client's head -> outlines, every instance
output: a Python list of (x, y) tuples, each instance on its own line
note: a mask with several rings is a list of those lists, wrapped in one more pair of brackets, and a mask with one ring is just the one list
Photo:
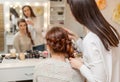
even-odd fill
[(74, 49), (72, 45), (72, 42), (68, 35), (68, 32), (61, 27), (56, 27), (58, 26), (52, 28), (47, 32), (46, 37), (46, 39), (47, 45), (51, 53), (52, 55), (52, 53), (59, 54), (67, 55), (69, 57), (74, 57), (73, 52), (74, 54)]

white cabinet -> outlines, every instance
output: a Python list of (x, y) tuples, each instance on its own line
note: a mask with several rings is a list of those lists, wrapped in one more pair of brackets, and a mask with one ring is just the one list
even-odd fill
[(32, 80), (33, 78), (33, 71), (34, 67), (24, 67), (20, 68), (16, 68), (4, 69), (0, 70), (0, 82), (10, 81), (14, 81), (27, 80)]
[(66, 5), (65, 4), (66, 0), (51, 0), (50, 3), (50, 24), (64, 24), (65, 18), (65, 7)]
[(6, 35), (6, 45), (13, 45), (13, 43), (14, 35), (12, 34), (8, 35), (7, 33)]
[(27, 80), (32, 80), (33, 78), (34, 70), (35, 66), (43, 59), (26, 59), (22, 61), (18, 59), (4, 59), (2, 63), (0, 63), (0, 82), (16, 81)]
[(14, 36), (13, 34), (6, 34), (5, 38), (6, 36), (5, 41), (6, 41), (5, 44), (6, 42), (5, 47), (5, 52), (8, 53), (9, 51), (9, 49), (13, 48), (13, 44)]

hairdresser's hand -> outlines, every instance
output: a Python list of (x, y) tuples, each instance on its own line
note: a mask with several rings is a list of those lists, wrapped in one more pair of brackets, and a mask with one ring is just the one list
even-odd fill
[(81, 58), (70, 58), (69, 61), (70, 59), (70, 63), (73, 68), (77, 69), (82, 68), (80, 67), (84, 64), (83, 63)]
[(25, 21), (28, 22), (26, 23), (33, 26), (35, 24), (30, 20)]

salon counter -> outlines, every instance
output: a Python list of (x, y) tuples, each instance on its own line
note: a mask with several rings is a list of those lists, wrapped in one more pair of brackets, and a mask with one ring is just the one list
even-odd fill
[(14, 81), (27, 80), (32, 80), (33, 78), (33, 74), (35, 65), (37, 65), (40, 61), (42, 59), (27, 59), (23, 60), (15, 59), (4, 59), (2, 63), (0, 63), (0, 82)]

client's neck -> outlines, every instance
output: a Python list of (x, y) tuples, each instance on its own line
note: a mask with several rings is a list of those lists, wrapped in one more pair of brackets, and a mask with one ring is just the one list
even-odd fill
[(62, 61), (66, 61), (65, 58), (65, 54), (61, 54), (53, 53), (51, 54), (51, 58), (52, 58)]

